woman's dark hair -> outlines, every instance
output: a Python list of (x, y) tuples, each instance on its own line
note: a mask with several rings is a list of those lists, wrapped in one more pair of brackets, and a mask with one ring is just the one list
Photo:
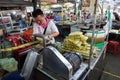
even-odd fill
[(73, 14), (76, 15), (76, 13)]
[(32, 12), (32, 16), (35, 18), (39, 15), (44, 15), (42, 10), (41, 9), (37, 9)]
[(32, 16), (31, 13), (27, 13), (28, 17)]

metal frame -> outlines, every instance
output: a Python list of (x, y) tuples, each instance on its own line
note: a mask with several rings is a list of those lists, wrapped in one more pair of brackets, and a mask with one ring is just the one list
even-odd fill
[[(69, 75), (69, 79), (72, 77), (73, 69), (71, 64), (62, 56), (60, 52), (57, 51), (59, 50), (57, 50), (53, 47), (51, 46), (46, 47), (50, 49), (51, 49), (59, 59), (63, 62), (64, 62), (65, 67), (66, 66), (70, 73)], [(58, 55), (58, 53), (59, 53), (59, 54)]]
[(8, 29), (7, 28), (6, 23), (3, 22), (4, 17), (5, 18), (9, 18), (10, 22), (9, 23), (11, 24), (11, 28), (10, 26), (11, 30), (13, 25), (12, 22), (12, 20), (10, 16), (3, 16), (3, 11), (0, 12), (1, 17), (0, 17), (2, 20), (3, 28), (5, 31), (6, 33)]

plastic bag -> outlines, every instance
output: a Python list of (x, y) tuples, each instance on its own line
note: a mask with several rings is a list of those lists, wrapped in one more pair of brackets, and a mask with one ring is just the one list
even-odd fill
[(9, 72), (13, 72), (18, 70), (17, 66), (18, 64), (18, 62), (13, 58), (3, 58), (5, 59), (0, 59), (0, 67), (5, 70)]

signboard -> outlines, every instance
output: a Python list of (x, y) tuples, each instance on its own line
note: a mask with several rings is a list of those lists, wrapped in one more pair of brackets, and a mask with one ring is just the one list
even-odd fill
[(33, 7), (31, 6), (27, 6), (26, 9), (27, 12), (33, 12)]

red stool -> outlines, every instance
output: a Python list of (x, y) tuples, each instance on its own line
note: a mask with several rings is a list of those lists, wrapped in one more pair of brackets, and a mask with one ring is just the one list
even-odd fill
[(118, 50), (119, 42), (115, 41), (109, 41), (108, 45), (107, 46), (107, 51), (106, 49), (107, 53), (118, 54)]

